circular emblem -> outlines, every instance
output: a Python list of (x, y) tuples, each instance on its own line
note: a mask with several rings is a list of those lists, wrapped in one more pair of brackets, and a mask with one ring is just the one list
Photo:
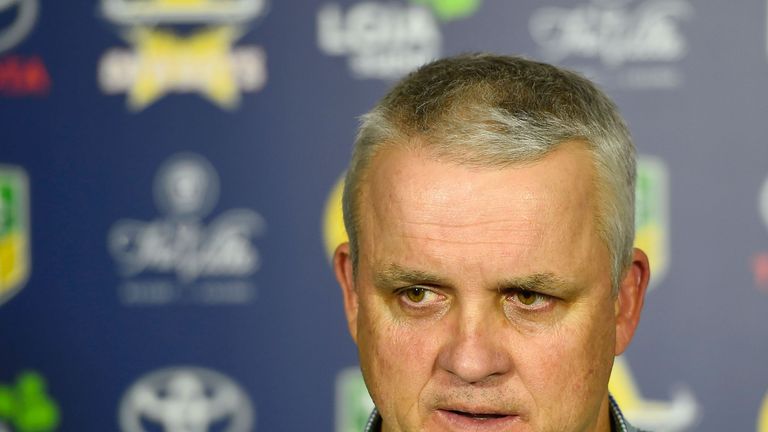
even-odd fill
[(203, 217), (209, 213), (215, 205), (218, 199), (219, 187), (218, 175), (212, 165), (205, 159), (195, 154), (183, 153), (174, 156), (164, 163), (156, 175), (154, 187), (155, 198), (159, 209), (172, 216), (184, 217), (186, 216)]
[(194, 367), (173, 367), (153, 372), (141, 378), (127, 390), (121, 401), (119, 413), (119, 421), (122, 432), (147, 432), (159, 430), (164, 432), (183, 431), (192, 431), (207, 432), (215, 430), (225, 432), (253, 432), (254, 415), (250, 399), (241, 387), (231, 379), (215, 371)]

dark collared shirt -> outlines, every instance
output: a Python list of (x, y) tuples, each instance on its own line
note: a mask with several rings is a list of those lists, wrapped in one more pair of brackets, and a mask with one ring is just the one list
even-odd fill
[[(609, 395), (609, 404), (612, 422), (612, 431), (617, 432), (643, 432), (627, 422), (613, 397)], [(381, 432), (382, 419), (375, 407), (366, 424), (364, 432)]]

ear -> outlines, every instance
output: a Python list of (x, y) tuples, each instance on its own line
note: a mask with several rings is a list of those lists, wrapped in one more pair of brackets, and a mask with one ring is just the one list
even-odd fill
[(630, 344), (639, 321), (650, 276), (650, 269), (647, 255), (640, 249), (634, 248), (633, 259), (631, 264), (620, 282), (619, 291), (615, 301), (616, 333), (615, 355), (621, 355)]
[(350, 252), (349, 243), (345, 242), (336, 248), (333, 259), (333, 265), (335, 274), (342, 291), (345, 311), (348, 323), (348, 327), (353, 340), (357, 343), (357, 322), (359, 306), (359, 300), (356, 289)]

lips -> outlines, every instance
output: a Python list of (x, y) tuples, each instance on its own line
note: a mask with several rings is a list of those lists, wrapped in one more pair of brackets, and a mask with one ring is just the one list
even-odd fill
[(486, 432), (509, 431), (521, 424), (521, 417), (514, 413), (506, 413), (491, 409), (473, 408), (449, 408), (439, 409), (435, 411), (438, 422), (447, 430), (454, 431), (465, 431), (469, 430)]
[(450, 410), (451, 413), (476, 419), (484, 420), (486, 419), (501, 418), (507, 416), (503, 414), (483, 413), (475, 413), (459, 411), (455, 410)]

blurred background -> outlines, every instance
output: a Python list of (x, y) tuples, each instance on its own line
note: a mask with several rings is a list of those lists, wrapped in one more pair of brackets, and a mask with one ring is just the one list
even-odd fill
[(397, 78), (432, 58), (474, 50), (519, 54), (575, 69), (598, 82), (615, 100), (629, 123), (640, 154), (636, 242), (650, 254), (654, 278), (634, 345), (617, 361), (610, 387), (634, 424), (657, 431), (768, 431), (768, 45), (768, 6), (765, 0), (726, 2), (714, 0), (227, 0), (0, 0), (0, 432), (103, 431), (138, 432), (168, 431), (359, 431), (371, 407), (359, 374), (355, 349), (347, 333), (340, 294), (328, 262), (331, 248), (344, 237), (339, 208), (339, 182), (349, 158), (358, 116), (367, 111)]

